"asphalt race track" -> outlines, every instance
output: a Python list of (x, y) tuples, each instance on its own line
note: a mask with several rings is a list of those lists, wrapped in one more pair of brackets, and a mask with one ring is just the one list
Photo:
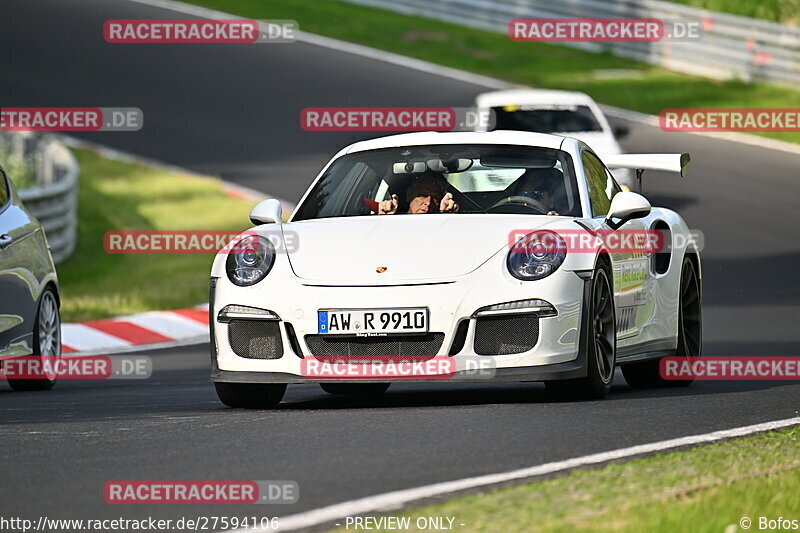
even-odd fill
[[(800, 406), (800, 384), (793, 382), (699, 382), (684, 390), (632, 391), (619, 375), (612, 395), (600, 402), (549, 404), (541, 384), (394, 385), (382, 399), (366, 401), (336, 398), (311, 385), (292, 386), (276, 411), (229, 410), (219, 403), (210, 382), (208, 345), (151, 352), (156, 370), (149, 381), (60, 382), (51, 393), (14, 393), (0, 384), (0, 516), (76, 518), (285, 515), (372, 494), (521, 467), (654, 441), (797, 416)], [(358, 138), (352, 134), (303, 132), (298, 123), (301, 108), (313, 106), (465, 106), (485, 88), (299, 42), (281, 45), (110, 45), (102, 41), (102, 22), (110, 18), (188, 18), (181, 15), (120, 0), (4, 0), (0, 24), (0, 106), (53, 106), (140, 107), (146, 122), (142, 131), (86, 134), (84, 138), (140, 155), (221, 177), (296, 202), (324, 162), (344, 145)], [(694, 159), (687, 179), (651, 174), (644, 189), (653, 204), (677, 209), (692, 227), (704, 232), (704, 353), (708, 355), (798, 355), (800, 302), (797, 188), (799, 155), (694, 135), (662, 132), (651, 126), (631, 122), (631, 135), (622, 143), (629, 152), (689, 151)], [(102, 484), (113, 479), (219, 479), (296, 480), (301, 488), (298, 504), (280, 506), (113, 506), (103, 502)]]

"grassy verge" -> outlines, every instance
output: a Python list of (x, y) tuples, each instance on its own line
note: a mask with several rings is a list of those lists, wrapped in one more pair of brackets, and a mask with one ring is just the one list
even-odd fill
[(597, 469), (577, 471), (562, 477), (517, 487), (494, 490), (412, 510), (401, 514), (415, 524), (418, 517), (454, 517), (455, 531), (498, 532), (653, 532), (740, 532), (740, 519), (745, 516), (752, 520), (751, 530), (758, 531), (758, 517), (800, 519), (800, 427), (692, 449), (614, 464)]
[(738, 0), (671, 0), (672, 2), (684, 4), (694, 7), (749, 17), (762, 19), (770, 21), (784, 23), (796, 26), (800, 23), (800, 3), (795, 0), (752, 0), (748, 1)]
[(207, 301), (209, 272), (213, 258), (212, 254), (186, 255), (113, 255), (106, 253), (103, 244), (104, 233), (113, 230), (222, 230), (239, 231), (249, 228), (248, 214), (253, 203), (225, 196), (220, 181), (209, 178), (201, 178), (153, 167), (107, 159), (85, 150), (74, 150), (81, 168), (78, 223), (79, 239), (75, 253), (57, 268), (62, 290), (62, 317), (64, 321), (88, 320), (152, 310), (188, 307)]
[[(188, 0), (192, 3), (255, 19), (296, 19), (302, 30), (378, 48), (448, 66), (531, 86), (584, 91), (602, 103), (653, 114), (667, 108), (722, 107), (800, 107), (800, 91), (766, 84), (751, 84), (738, 81), (717, 81), (684, 75), (643, 63), (616, 57), (608, 53), (594, 54), (566, 47), (539, 43), (514, 43), (506, 35), (462, 27), (421, 18), (329, 0)], [(800, 133), (764, 133), (770, 137), (800, 143)], [(348, 103), (358, 107), (358, 101)]]

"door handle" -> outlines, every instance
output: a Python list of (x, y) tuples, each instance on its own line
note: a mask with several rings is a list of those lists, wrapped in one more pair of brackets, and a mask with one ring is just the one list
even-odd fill
[(0, 250), (1, 250), (7, 247), (13, 242), (13, 238), (10, 235), (6, 234), (2, 234), (4, 235), (0, 235)]

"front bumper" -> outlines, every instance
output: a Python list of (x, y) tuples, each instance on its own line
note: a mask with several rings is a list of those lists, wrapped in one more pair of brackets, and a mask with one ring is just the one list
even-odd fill
[[(477, 309), (500, 303), (528, 299), (541, 299), (551, 303), (558, 315), (538, 319), (538, 339), (532, 348), (521, 353), (479, 356), (491, 361), (496, 371), (490, 381), (538, 381), (581, 377), (585, 375), (585, 355), (580, 338), (583, 304), (586, 282), (574, 272), (559, 271), (545, 279), (534, 282), (523, 282), (497, 273), (480, 271), (471, 276), (447, 283), (394, 286), (322, 286), (305, 284), (293, 276), (273, 272), (263, 282), (251, 287), (236, 287), (225, 278), (218, 279), (210, 301), (210, 314), (212, 334), (212, 381), (224, 382), (258, 383), (357, 382), (411, 382), (442, 381), (436, 378), (328, 379), (303, 376), (302, 360), (312, 355), (305, 335), (317, 335), (317, 310), (335, 308), (429, 307), (430, 313), (429, 331), (443, 334), (444, 339), (436, 355), (457, 357), (478, 357), (475, 350), (476, 320), (473, 315)], [(237, 355), (230, 345), (230, 324), (218, 321), (219, 311), (227, 305), (240, 305), (269, 310), (278, 316), (281, 356), (274, 359), (254, 359)], [(470, 373), (457, 373), (448, 379), (459, 381), (487, 381)], [(465, 338), (458, 328), (463, 323), (468, 324)]]
[[(214, 365), (212, 369), (211, 378), (213, 382), (282, 384), (322, 383), (326, 382), (347, 383), (380, 383), (393, 382), (416, 383), (469, 382), (486, 382), (487, 379), (476, 377), (472, 372), (457, 373), (445, 380), (438, 378), (405, 378), (401, 379), (383, 378), (367, 379), (363, 378), (355, 379), (338, 378), (332, 379), (308, 378), (289, 373), (273, 372), (250, 372), (221, 370)], [(516, 382), (543, 381), (580, 378), (586, 376), (586, 351), (582, 349), (574, 361), (544, 365), (533, 367), (507, 368), (497, 369), (496, 374), (488, 381), (503, 382)]]

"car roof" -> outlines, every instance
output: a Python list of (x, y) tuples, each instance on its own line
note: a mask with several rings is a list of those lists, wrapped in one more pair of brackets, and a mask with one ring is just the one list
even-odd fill
[(575, 91), (566, 91), (535, 89), (518, 89), (514, 90), (496, 91), (479, 94), (476, 98), (479, 107), (499, 107), (507, 105), (557, 104), (582, 104), (586, 105), (595, 104), (591, 97), (584, 93)]
[(385, 148), (408, 146), (417, 146), (451, 144), (487, 144), (532, 146), (556, 149), (560, 149), (565, 139), (563, 136), (539, 133), (504, 130), (499, 130), (488, 132), (419, 132), (394, 135), (354, 143), (342, 151), (348, 153)]

